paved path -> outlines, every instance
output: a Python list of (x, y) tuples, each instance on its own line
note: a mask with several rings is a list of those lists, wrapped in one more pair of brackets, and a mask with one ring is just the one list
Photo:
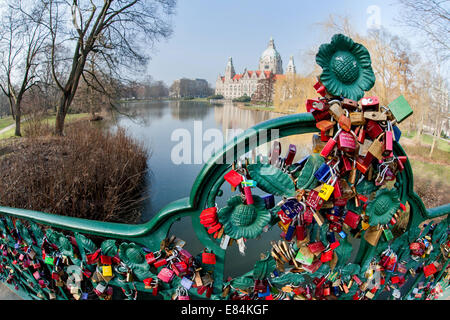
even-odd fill
[(22, 298), (17, 295), (7, 287), (1, 283), (0, 284), (0, 300), (23, 300)]
[(15, 128), (16, 124), (15, 126), (15, 122), (14, 124), (8, 126), (0, 130), (0, 134), (4, 134), (2, 133), (6, 132), (11, 129)]

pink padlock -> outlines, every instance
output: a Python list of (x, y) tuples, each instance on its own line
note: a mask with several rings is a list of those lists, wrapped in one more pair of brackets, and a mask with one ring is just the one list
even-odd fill
[(247, 186), (245, 186), (244, 188), (243, 186), (246, 202), (247, 205), (252, 205), (254, 203), (251, 191), (251, 187)]
[(175, 275), (174, 271), (171, 270), (167, 268), (163, 268), (159, 273), (157, 277), (162, 281), (166, 283), (168, 283), (172, 281)]
[(352, 133), (346, 132), (341, 132), (338, 138), (337, 143), (339, 149), (345, 152), (352, 153), (354, 153), (356, 149), (356, 142), (357, 138)]

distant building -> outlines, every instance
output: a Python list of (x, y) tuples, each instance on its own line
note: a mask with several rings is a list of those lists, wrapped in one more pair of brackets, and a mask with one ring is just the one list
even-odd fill
[(183, 78), (181, 79), (175, 80), (170, 88), (169, 92), (169, 96), (173, 98), (182, 98), (187, 97), (202, 98), (210, 96), (212, 94), (212, 90), (208, 83), (205, 79), (191, 79)]
[[(253, 71), (249, 71), (245, 68), (243, 74), (236, 74), (234, 68), (232, 59), (230, 56), (226, 67), (224, 76), (220, 75), (219, 76), (216, 81), (216, 85), (215, 94), (221, 94), (227, 99), (231, 99), (238, 98), (244, 95), (251, 97), (257, 89), (258, 81), (266, 79), (273, 73), (275, 80), (285, 76), (283, 74), (282, 60), (280, 55), (276, 49), (273, 38), (271, 38), (267, 47), (262, 54), (259, 60), (258, 70)], [(291, 56), (288, 65), (286, 69), (286, 73), (296, 73), (293, 57)]]

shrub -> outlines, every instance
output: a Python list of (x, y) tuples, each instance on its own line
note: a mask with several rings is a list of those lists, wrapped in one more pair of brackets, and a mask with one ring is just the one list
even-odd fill
[(216, 95), (213, 95), (208, 97), (208, 99), (210, 99), (219, 100), (224, 98), (224, 96), (220, 94)]
[(119, 129), (114, 133), (102, 131), (86, 121), (66, 124), (66, 137), (40, 137), (23, 139), (16, 141), (12, 152), (0, 158), (0, 205), (28, 209), (75, 217), (105, 221), (135, 223), (140, 217), (140, 206), (144, 196), (143, 190), (147, 163), (147, 153), (144, 147), (126, 135), (124, 129)]
[(238, 98), (234, 99), (233, 98), (233, 102), (250, 102), (251, 100), (251, 98), (249, 96), (245, 95), (242, 96)]

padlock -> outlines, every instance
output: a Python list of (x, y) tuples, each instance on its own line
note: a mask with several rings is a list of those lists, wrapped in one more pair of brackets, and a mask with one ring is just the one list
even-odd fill
[(324, 263), (331, 261), (333, 256), (333, 250), (328, 250), (324, 252), (323, 252), (320, 257), (320, 260)]
[(356, 213), (353, 212), (349, 210), (350, 211), (347, 211), (344, 221), (344, 223), (353, 229), (356, 229), (359, 223), (361, 216)]
[(341, 106), (341, 102), (338, 100), (333, 100), (329, 102), (329, 107), (328, 111), (334, 118), (335, 119), (339, 119), (344, 113), (344, 111)]
[(361, 125), (358, 135), (357, 141), (361, 144), (363, 144), (365, 141), (365, 136), (366, 130)]
[(289, 225), (292, 220), (293, 219), (288, 216), (287, 216), (283, 210), (279, 210), (277, 213), (277, 214), (281, 221), (280, 222), (285, 225)]
[(326, 163), (322, 163), (320, 167), (318, 168), (314, 174), (314, 176), (317, 180), (321, 182), (325, 182), (328, 181), (332, 174), (332, 168), (328, 165), (332, 162), (328, 162)]
[(314, 210), (318, 210), (322, 207), (324, 200), (319, 196), (319, 192), (315, 190), (311, 190), (307, 198), (306, 203), (308, 205)]
[(334, 148), (337, 142), (337, 140), (340, 135), (342, 131), (343, 130), (339, 128), (335, 135), (327, 141), (327, 142), (321, 151), (320, 154), (322, 157), (327, 158), (328, 156)]
[(224, 175), (224, 179), (229, 183), (230, 183), (232, 187), (236, 187), (241, 183), (243, 179), (242, 175), (241, 175), (234, 170), (232, 170), (227, 173), (227, 174)]
[(364, 117), (364, 113), (360, 112), (351, 112), (349, 116), (350, 116), (350, 119), (351, 125), (357, 126), (361, 126), (365, 124), (366, 121)]
[(367, 133), (372, 140), (375, 140), (380, 134), (384, 132), (384, 131), (381, 127), (377, 122), (372, 120), (368, 120), (366, 124), (366, 129)]
[(244, 191), (246, 205), (252, 205), (254, 202), (251, 190), (251, 187), (247, 186), (245, 186), (243, 187)]
[(205, 264), (209, 264), (213, 265), (216, 264), (216, 255), (214, 253), (204, 252), (202, 254), (202, 263)]
[(368, 154), (369, 152), (371, 155), (379, 160), (383, 160), (383, 155), (384, 145), (382, 141), (380, 140), (383, 138), (384, 134), (382, 135), (381, 135), (376, 139), (374, 140), (368, 150)]
[(167, 268), (162, 268), (157, 277), (162, 281), (166, 283), (168, 283), (172, 281), (175, 275), (174, 271)]
[(323, 184), (319, 192), (319, 196), (325, 201), (329, 201), (328, 200), (333, 193), (335, 189), (334, 185), (335, 185), (338, 178), (336, 176), (329, 178), (331, 179), (327, 182), (332, 182), (328, 184), (328, 183)]
[(400, 123), (407, 118), (413, 113), (413, 111), (411, 107), (403, 95), (401, 95), (389, 104), (388, 107), (393, 116), (397, 122), (398, 123)]
[(334, 189), (333, 194), (334, 199), (338, 199), (342, 197), (343, 195), (343, 194), (341, 190), (340, 180), (337, 178), (335, 179), (337, 179), (334, 185)]
[(399, 126), (393, 125), (391, 122), (392, 128), (392, 129), (396, 143), (397, 141), (398, 143), (401, 137), (402, 132), (401, 131), (398, 127)]
[(352, 124), (350, 119), (348, 110), (344, 110), (344, 113), (338, 118), (338, 122), (340, 126), (344, 131), (349, 132), (351, 129)]
[(105, 277), (109, 277), (113, 276), (112, 269), (113, 268), (109, 265), (105, 265), (107, 266), (102, 266), (102, 275)]
[(354, 110), (358, 108), (358, 102), (347, 98), (344, 98), (342, 101), (342, 107), (347, 109)]
[(327, 93), (326, 87), (319, 81), (313, 86), (317, 93), (321, 95), (323, 97), (325, 97)]
[(368, 111), (364, 112), (364, 118), (367, 119), (375, 121), (386, 121), (387, 119), (387, 115), (384, 113), (376, 111)]
[(388, 122), (387, 125), (387, 130), (385, 131), (384, 138), (384, 145), (383, 156), (386, 157), (387, 157), (392, 153), (393, 149), (393, 133), (391, 130), (392, 126), (390, 122)]
[(354, 134), (354, 133), (350, 131), (351, 132), (341, 132), (338, 137), (337, 139), (337, 143), (338, 149), (344, 152), (353, 153), (356, 151), (357, 142), (357, 138)]
[(264, 201), (266, 209), (273, 209), (271, 208), (275, 207), (275, 200), (274, 195), (270, 194), (271, 195), (266, 195), (261, 198), (264, 200)]
[(328, 120), (322, 120), (316, 123), (316, 127), (322, 132), (325, 132), (331, 129), (336, 123), (336, 122)]
[(278, 141), (274, 141), (273, 146), (271, 152), (269, 156), (271, 166), (272, 165), (276, 165), (276, 163), (277, 163), (281, 153), (281, 143)]
[(295, 221), (296, 220), (292, 221), (287, 230), (284, 237), (286, 241), (291, 241), (293, 237), (295, 231), (296, 231)]
[(306, 111), (308, 112), (312, 112), (315, 110), (322, 111), (326, 111), (328, 106), (323, 101), (312, 99), (307, 99), (306, 104)]
[(102, 255), (101, 254), (100, 259), (101, 264), (106, 265), (111, 265), (112, 263), (112, 257), (104, 255)]
[(295, 258), (297, 261), (304, 265), (311, 265), (314, 259), (314, 255), (310, 250), (308, 247), (304, 246), (300, 248)]
[(365, 97), (360, 100), (360, 104), (362, 109), (365, 110), (377, 108), (379, 107), (379, 101), (378, 97), (374, 96), (370, 96), (372, 97)]
[(305, 209), (305, 205), (301, 202), (300, 202), (295, 199), (289, 199), (283, 203), (280, 208), (285, 214), (287, 216), (292, 219), (293, 219), (298, 215), (303, 213)]

